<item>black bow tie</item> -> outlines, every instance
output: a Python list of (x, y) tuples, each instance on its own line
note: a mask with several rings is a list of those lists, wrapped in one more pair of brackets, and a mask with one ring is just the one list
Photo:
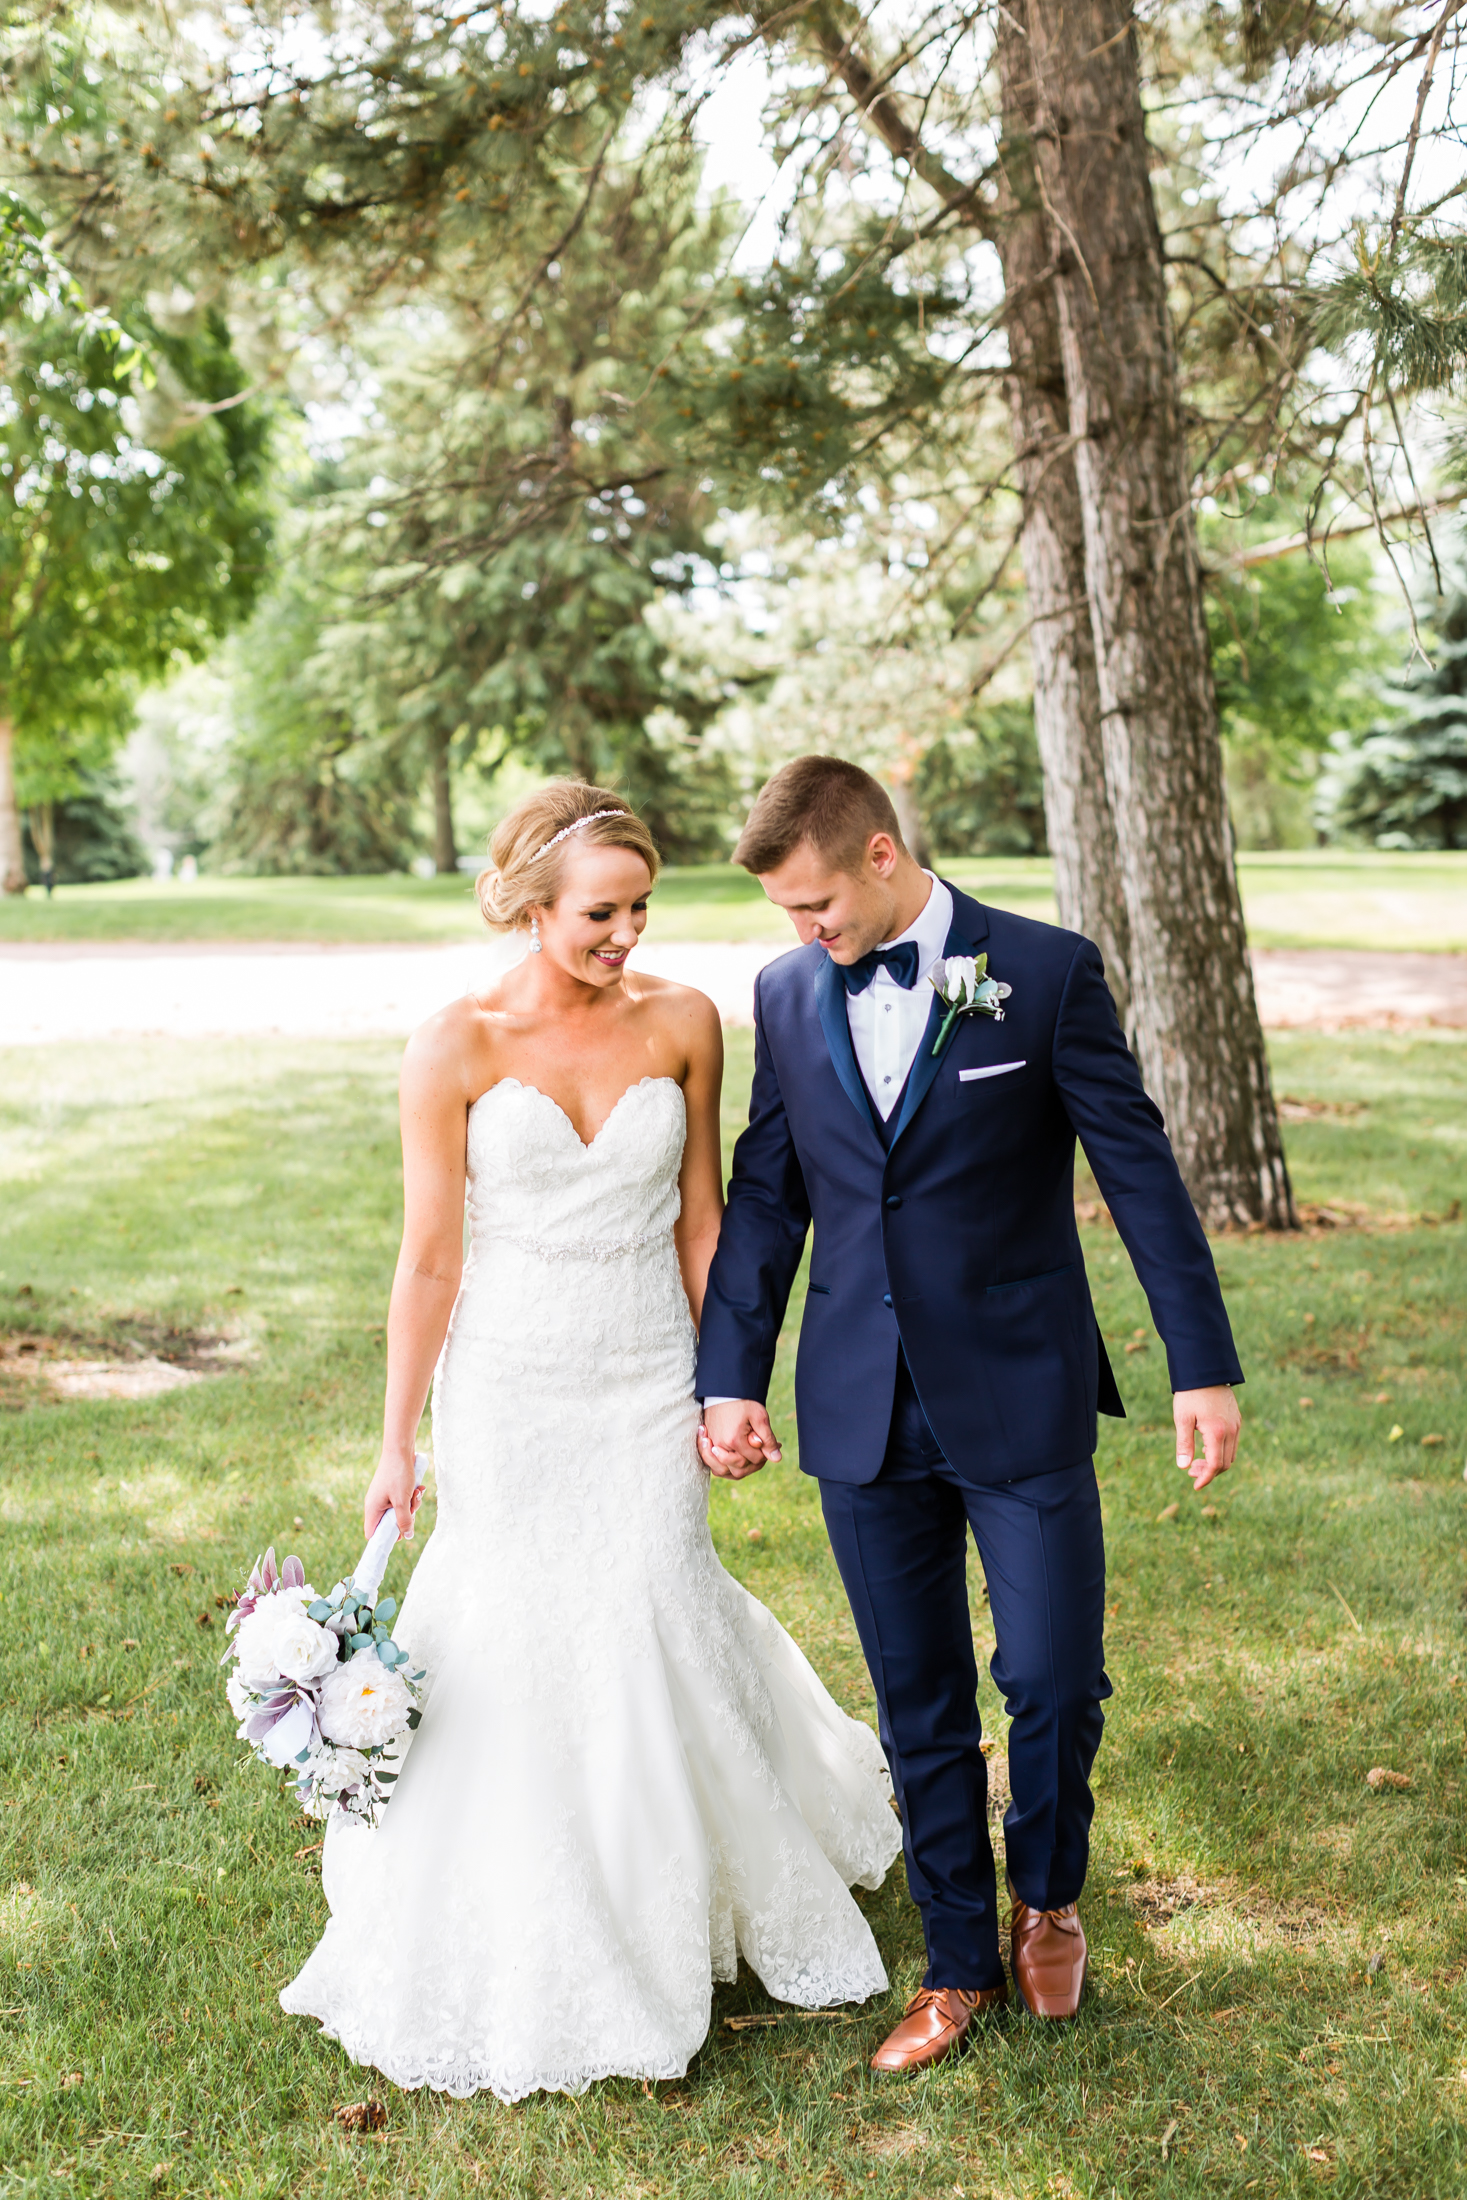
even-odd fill
[(879, 967), (885, 967), (898, 985), (907, 990), (914, 986), (918, 978), (920, 957), (917, 942), (908, 939), (888, 948), (876, 948), (849, 965), (838, 965), (849, 995), (861, 994), (872, 983)]

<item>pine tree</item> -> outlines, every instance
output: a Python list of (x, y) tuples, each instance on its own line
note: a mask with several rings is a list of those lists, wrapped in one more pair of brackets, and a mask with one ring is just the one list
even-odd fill
[(1434, 664), (1390, 692), (1400, 714), (1359, 736), (1336, 735), (1333, 760), (1320, 781), (1320, 819), (1337, 835), (1365, 839), (1379, 849), (1467, 848), (1467, 588), (1464, 584), (1443, 601), (1435, 622)]

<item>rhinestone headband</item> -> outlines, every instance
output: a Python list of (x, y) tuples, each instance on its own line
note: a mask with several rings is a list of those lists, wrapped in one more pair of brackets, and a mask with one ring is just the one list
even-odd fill
[(605, 809), (579, 818), (560, 831), (535, 852), (530, 861), (535, 863), (552, 848), (588, 824), (604, 818), (630, 815), (626, 810)]

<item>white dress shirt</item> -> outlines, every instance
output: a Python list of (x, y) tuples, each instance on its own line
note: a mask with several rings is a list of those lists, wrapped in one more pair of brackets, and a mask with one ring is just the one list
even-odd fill
[(952, 895), (945, 885), (928, 872), (932, 884), (925, 906), (914, 923), (895, 940), (879, 943), (884, 950), (910, 940), (917, 944), (919, 955), (917, 982), (909, 989), (901, 987), (885, 966), (879, 967), (871, 984), (860, 994), (846, 994), (847, 1016), (856, 1060), (867, 1087), (883, 1120), (888, 1120), (903, 1090), (928, 1021), (934, 995), (929, 976), (933, 965), (942, 958), (953, 917)]

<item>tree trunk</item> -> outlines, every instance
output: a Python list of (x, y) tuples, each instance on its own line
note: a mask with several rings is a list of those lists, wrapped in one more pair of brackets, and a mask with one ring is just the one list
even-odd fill
[(432, 753), (432, 777), (434, 804), (434, 858), (436, 871), (439, 876), (457, 873), (457, 852), (452, 809), (452, 794), (449, 761), (449, 741), (446, 737), (440, 742), (435, 740)]
[(13, 726), (9, 719), (0, 716), (0, 891), (6, 894), (24, 894), (26, 887), (21, 821), (16, 799), (13, 763)]
[(1017, 470), (1026, 507), (1021, 546), (1030, 612), (1036, 731), (1044, 783), (1045, 814), (1060, 921), (1098, 944), (1123, 1026), (1131, 1035), (1129, 929), (1104, 769), (1099, 697), (1085, 578), (1083, 523), (1071, 446), (1059, 323), (1052, 283), (1057, 254), (1047, 228), (1033, 167), (1034, 80), (1023, 22), (1024, 0), (996, 17), (1003, 118), (1000, 170), (995, 206), (930, 153), (903, 105), (889, 89), (890, 64), (873, 62), (865, 46), (866, 26), (853, 8), (827, 0), (800, 19), (826, 63), (843, 78), (865, 125), (902, 158), (937, 197), (997, 245), (1004, 274), (1011, 367), (1008, 394)]
[(915, 767), (899, 774), (894, 768), (888, 776), (888, 787), (903, 841), (908, 851), (917, 862), (925, 865), (929, 862), (930, 851), (923, 818), (915, 787)]
[(1000, 159), (998, 244), (1004, 279), (1010, 364), (1007, 391), (1017, 474), (1024, 502), (1021, 548), (1029, 607), (1036, 734), (1044, 780), (1045, 815), (1060, 923), (1092, 939), (1099, 946), (1122, 1025), (1131, 1037), (1130, 931), (1106, 778), (1095, 654), (1086, 585), (1084, 524), (1071, 444), (1060, 327), (1053, 285), (1058, 253), (1046, 221), (1033, 166), (1034, 76), (1024, 26), (1024, 0), (1014, 0), (1013, 12), (999, 11), (996, 27), (1003, 125)]
[(1106, 768), (1130, 927), (1133, 1033), (1146, 1084), (1162, 1107), (1185, 1180), (1206, 1223), (1290, 1227), (1296, 1223), (1251, 975), (1234, 863), (1192, 511), (1186, 439), (1141, 101), (1136, 37), (1128, 0), (1029, 0), (1027, 15), (1036, 91), (1036, 167), (1051, 230), (1066, 250), (1055, 287), (1080, 500)]

